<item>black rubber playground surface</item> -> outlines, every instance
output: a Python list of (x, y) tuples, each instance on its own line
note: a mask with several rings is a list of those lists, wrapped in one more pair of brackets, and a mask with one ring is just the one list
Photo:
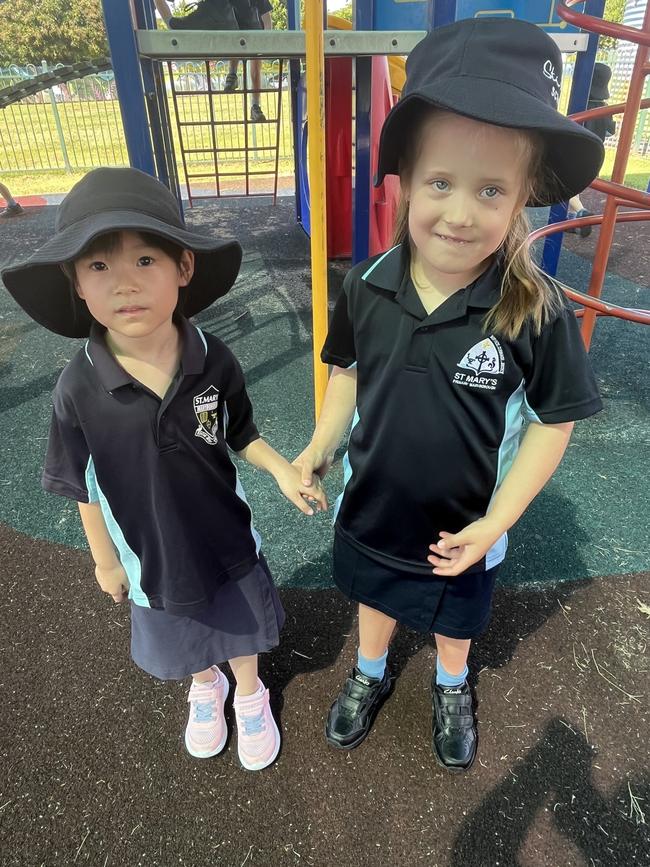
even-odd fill
[[(501, 573), (492, 626), (473, 649), (472, 680), (479, 701), (480, 757), (469, 775), (447, 776), (431, 755), (429, 681), (435, 664), (431, 641), (407, 630), (399, 632), (390, 658), (397, 685), (366, 744), (349, 754), (330, 751), (322, 735), (324, 715), (353, 659), (356, 642), (354, 610), (330, 585), (330, 516), (304, 519), (278, 496), (270, 480), (244, 466), (240, 470), (288, 615), (282, 645), (262, 661), (262, 675), (271, 689), (283, 732), (283, 750), (272, 769), (252, 775), (239, 767), (233, 738), (221, 756), (201, 763), (182, 751), (186, 684), (160, 683), (141, 674), (130, 661), (128, 613), (97, 590), (74, 507), (41, 492), (39, 481), (53, 382), (77, 346), (32, 325), (4, 291), (0, 295), (0, 633), (0, 863), (8, 865), (193, 865), (432, 865), (460, 867), (650, 864), (650, 772), (648, 768), (648, 656), (650, 615), (647, 475), (650, 329), (614, 320), (599, 320), (591, 352), (606, 411), (578, 425), (561, 469), (511, 534), (510, 555)], [(236, 289), (196, 321), (227, 341), (246, 370), (259, 428), (274, 446), (291, 458), (306, 444), (312, 425), (311, 322), (308, 242), (293, 220), (293, 200), (286, 197), (276, 205), (234, 201), (202, 205), (187, 214), (191, 225), (241, 239), (246, 254)], [(646, 226), (630, 224), (618, 231), (605, 294), (615, 302), (646, 307), (650, 248)], [(42, 242), (52, 232), (54, 209), (46, 208), (0, 225), (0, 263)], [(568, 236), (558, 276), (577, 288), (585, 288), (594, 243)], [(347, 263), (331, 265), (331, 297), (337, 294)], [(327, 483), (332, 500), (340, 485), (340, 462)]]

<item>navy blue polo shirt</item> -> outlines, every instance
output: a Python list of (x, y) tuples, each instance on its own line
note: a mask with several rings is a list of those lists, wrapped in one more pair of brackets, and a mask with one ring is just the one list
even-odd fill
[[(410, 252), (407, 242), (354, 267), (345, 278), (321, 356), (324, 362), (346, 368), (357, 365), (357, 405), (344, 464), (345, 488), (337, 506), (336, 530), (344, 539), (371, 558), (398, 569), (431, 574), (428, 545), (438, 541), (440, 530), (455, 533), (487, 513), (490, 502), (516, 456), (524, 420), (553, 424), (586, 418), (603, 408), (574, 314), (568, 306), (536, 336), (528, 324), (514, 341), (483, 331), (483, 319), (500, 297), (501, 271), (496, 260), (475, 282), (453, 294), (428, 316), (410, 277)], [(506, 533), (470, 572), (496, 566), (504, 558), (508, 539)]]
[(164, 609), (173, 614), (190, 615), (207, 606), (220, 584), (248, 573), (258, 561), (259, 537), (252, 526), (250, 510), (228, 450), (240, 451), (259, 437), (240, 365), (222, 341), (181, 319), (182, 356), (180, 367), (163, 400), (127, 373), (107, 348), (102, 327), (94, 325), (89, 340), (64, 369), (56, 386), (48, 447), (42, 482), (46, 490), (84, 503), (99, 502), (108, 529), (129, 578), (131, 600), (138, 605)]

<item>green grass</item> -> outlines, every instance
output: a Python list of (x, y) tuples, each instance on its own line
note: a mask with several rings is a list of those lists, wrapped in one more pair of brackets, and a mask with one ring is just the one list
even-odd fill
[[(91, 167), (129, 164), (117, 101), (102, 102), (57, 103), (57, 109), (68, 155), (69, 170), (66, 169), (54, 114), (49, 101), (41, 104), (18, 103), (0, 112), (0, 177), (5, 178), (13, 194), (18, 196), (67, 192)], [(243, 94), (213, 96), (213, 116), (220, 124), (214, 128), (217, 148), (244, 148), (246, 141), (245, 127), (234, 122), (243, 116)], [(248, 124), (248, 147), (255, 146), (263, 148), (249, 155), (250, 169), (272, 173), (275, 167), (275, 125)], [(282, 94), (279, 173), (284, 176), (293, 174), (289, 96), (285, 90)], [(207, 96), (193, 95), (177, 99), (180, 122), (191, 123), (210, 119), (210, 105)], [(212, 151), (214, 145), (210, 126), (190, 126), (183, 127), (185, 149)], [(197, 152), (186, 155), (188, 174), (215, 172), (211, 154)], [(221, 171), (244, 172), (244, 155), (241, 150), (218, 155)], [(174, 105), (170, 100), (172, 134), (181, 181), (185, 180)], [(262, 105), (269, 119), (277, 114), (277, 94), (265, 92), (262, 96)], [(210, 178), (193, 181), (195, 187), (210, 187)]]
[[(628, 160), (625, 181), (626, 185), (645, 191), (650, 180), (650, 157), (644, 157), (637, 155), (631, 155)], [(608, 180), (611, 179), (611, 174), (614, 161), (615, 150), (611, 148), (606, 148), (605, 160), (601, 172), (601, 177)]]
[[(106, 165), (127, 165), (128, 161), (121, 120), (117, 102), (108, 100), (103, 102), (57, 103), (62, 131), (65, 139), (72, 171), (65, 170), (51, 104), (16, 104), (0, 112), (0, 177), (6, 179), (14, 195), (20, 196), (67, 192), (91, 167)], [(242, 116), (244, 97), (240, 94), (212, 96), (214, 117), (224, 123), (216, 128), (217, 147), (244, 147), (245, 128), (228, 123)], [(255, 137), (257, 145), (267, 148), (251, 156), (251, 168), (273, 172), (275, 127), (262, 125), (248, 125), (249, 137)], [(282, 108), (280, 176), (293, 175), (289, 94), (284, 91)], [(192, 95), (178, 99), (180, 120), (191, 123), (209, 118), (208, 96)], [(629, 158), (626, 183), (638, 189), (646, 190), (650, 177), (650, 158), (634, 155)], [(184, 128), (185, 147), (212, 150), (212, 134), (209, 127), (188, 126)], [(187, 156), (189, 173), (213, 172), (214, 166), (206, 153), (194, 153)], [(239, 153), (220, 154), (220, 166), (223, 171), (240, 172), (244, 170), (243, 154)], [(185, 180), (173, 104), (170, 102), (172, 132), (181, 182)], [(274, 117), (276, 108), (274, 93), (263, 94), (263, 103), (268, 117)], [(615, 151), (608, 147), (601, 177), (610, 178)], [(192, 182), (195, 187), (210, 187), (210, 178)]]

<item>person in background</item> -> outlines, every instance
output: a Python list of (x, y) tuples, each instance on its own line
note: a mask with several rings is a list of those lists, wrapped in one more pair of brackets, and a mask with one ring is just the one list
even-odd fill
[[(155, 0), (156, 10), (169, 29), (188, 30), (251, 30), (272, 29), (271, 11), (272, 7), (269, 0), (201, 0), (192, 12), (185, 16), (174, 16), (167, 0)], [(250, 119), (254, 122), (265, 122), (266, 117), (260, 105), (261, 95), (261, 60), (256, 58), (250, 61), (252, 82), (253, 86)], [(239, 61), (233, 58), (230, 62), (230, 66), (223, 92), (232, 93), (238, 89), (237, 68)]]
[[(251, 120), (255, 122), (265, 121), (266, 117), (260, 105), (261, 77), (261, 59), (251, 59), (250, 64), (254, 100), (251, 105)], [(272, 20), (271, 15), (272, 7), (269, 0), (250, 0), (250, 6), (252, 10), (256, 10), (263, 29), (272, 29)], [(239, 61), (231, 58), (229, 72), (223, 89), (223, 93), (232, 93), (238, 89), (238, 80), (237, 69)], [(246, 27), (242, 25), (239, 29), (260, 29), (257, 27)], [(236, 12), (237, 12), (237, 4), (233, 4)], [(247, 4), (248, 0), (244, 0)]]
[[(594, 68), (587, 109), (593, 109), (605, 106), (610, 94), (608, 86), (612, 73), (611, 69), (606, 63), (596, 62)], [(603, 142), (606, 137), (614, 135), (617, 125), (611, 116), (604, 116), (585, 121), (584, 127), (596, 134)], [(578, 218), (591, 216), (592, 212), (585, 208), (579, 194), (570, 199), (568, 210), (568, 218)], [(574, 233), (584, 238), (589, 236), (592, 230), (592, 226), (583, 226), (579, 228), (567, 228), (567, 232)]]
[(0, 213), (0, 219), (7, 219), (15, 217), (23, 216), (25, 212), (21, 205), (16, 202), (7, 186), (1, 183), (0, 184), (0, 196), (6, 201), (6, 206)]

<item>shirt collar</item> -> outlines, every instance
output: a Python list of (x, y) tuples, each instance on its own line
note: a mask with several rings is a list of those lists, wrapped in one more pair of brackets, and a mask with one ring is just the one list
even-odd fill
[[(104, 388), (110, 392), (120, 387), (132, 384), (136, 381), (117, 361), (107, 346), (105, 339), (106, 329), (94, 321), (91, 326), (90, 336), (84, 347), (86, 355), (93, 366)], [(201, 374), (204, 369), (207, 352), (207, 345), (201, 331), (184, 317), (179, 317), (177, 321), (182, 342), (181, 370), (183, 376)]]
[[(408, 240), (391, 248), (373, 262), (361, 277), (370, 285), (395, 293), (399, 298), (401, 304), (409, 297), (407, 283), (410, 283), (410, 246)], [(494, 260), (484, 272), (463, 291), (467, 306), (489, 309), (497, 303), (500, 297), (502, 264), (501, 257), (495, 256)]]

